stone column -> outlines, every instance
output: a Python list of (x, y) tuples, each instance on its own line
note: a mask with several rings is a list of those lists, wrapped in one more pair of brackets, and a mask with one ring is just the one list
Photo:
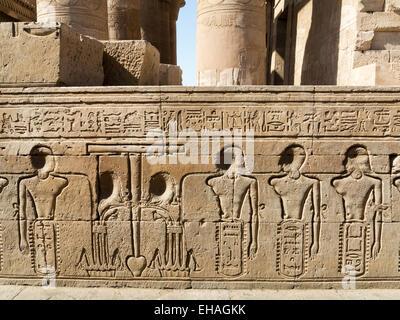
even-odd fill
[(37, 0), (37, 20), (42, 23), (59, 22), (68, 24), (80, 33), (86, 35), (102, 40), (108, 40), (107, 15), (107, 0)]
[(142, 39), (151, 42), (160, 52), (161, 63), (168, 64), (176, 64), (176, 23), (178, 16), (179, 9), (186, 4), (184, 0), (147, 0), (145, 1), (141, 1), (141, 17)]
[(176, 65), (177, 63), (177, 51), (176, 30), (176, 26), (179, 14), (179, 10), (185, 5), (185, 1), (183, 0), (174, 0), (171, 4), (170, 13), (170, 64)]
[(159, 18), (161, 23), (159, 31), (159, 41), (160, 49), (161, 63), (171, 64), (171, 57), (170, 46), (171, 42), (170, 21), (170, 8), (172, 0), (159, 0), (160, 9), (159, 12)]
[(197, 75), (199, 85), (261, 85), (266, 84), (266, 9), (265, 0), (198, 0), (197, 35)]
[(107, 0), (108, 14), (108, 22), (109, 40), (141, 40), (140, 23), (140, 0)]
[(140, 19), (141, 23), (141, 33), (142, 39), (148, 41), (160, 51), (159, 38), (160, 21), (159, 16), (159, 0), (148, 0), (144, 1), (141, 1)]

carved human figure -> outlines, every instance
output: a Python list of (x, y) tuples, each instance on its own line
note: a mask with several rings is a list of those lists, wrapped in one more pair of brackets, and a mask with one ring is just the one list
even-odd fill
[[(257, 252), (258, 244), (258, 184), (256, 179), (252, 177), (244, 175), (245, 169), (245, 162), (243, 153), (241, 149), (237, 147), (232, 147), (232, 163), (226, 172), (222, 176), (212, 177), (207, 180), (207, 184), (211, 187), (219, 202), (221, 213), (221, 220), (229, 222), (243, 222), (242, 216), (244, 206), (248, 198), (249, 201), (250, 214), (250, 227), (251, 241), (249, 249), (249, 256), (252, 260)], [(226, 155), (229, 149), (225, 149), (225, 153)]]
[(6, 178), (0, 177), (0, 194), (8, 184), (8, 180)]
[[(400, 172), (400, 156), (397, 156), (394, 160), (392, 166), (392, 174), (399, 174)], [(395, 185), (399, 192), (400, 190), (400, 177), (398, 177), (393, 180), (394, 187)]]
[(29, 235), (27, 227), (27, 205), (28, 195), (32, 200), (34, 205), (33, 234), (33, 243), (35, 254), (35, 266), (37, 272), (41, 272), (41, 268), (56, 267), (55, 240), (54, 216), (56, 207), (56, 200), (63, 190), (68, 184), (68, 179), (54, 175), (55, 165), (55, 160), (52, 151), (49, 147), (40, 145), (34, 147), (30, 154), (32, 166), (36, 169), (35, 175), (27, 178), (21, 179), (19, 183), (19, 213), (20, 235), (20, 249), (24, 254), (28, 253), (29, 246), (27, 239)]
[(317, 254), (319, 250), (320, 234), (320, 210), (321, 206), (320, 183), (318, 179), (308, 177), (299, 172), (305, 163), (307, 155), (303, 147), (295, 144), (286, 148), (281, 155), (279, 162), (281, 169), (285, 174), (278, 177), (272, 177), (269, 182), (281, 199), (282, 207), (282, 217), (283, 221), (289, 220), (296, 221), (302, 221), (305, 202), (311, 193), (313, 210), (312, 221), (312, 237), (311, 254)]
[[(382, 204), (382, 181), (378, 178), (371, 176), (372, 171), (368, 151), (364, 146), (356, 145), (347, 150), (344, 163), (346, 174), (332, 180), (332, 184), (338, 194), (342, 197), (345, 211), (345, 222), (365, 222), (372, 221), (371, 226), (371, 236), (372, 240), (371, 247), (371, 255), (374, 260), (379, 253), (381, 248), (382, 216), (382, 211), (388, 208)], [(367, 217), (367, 210), (373, 213), (371, 217)], [(370, 198), (372, 202), (368, 202)]]

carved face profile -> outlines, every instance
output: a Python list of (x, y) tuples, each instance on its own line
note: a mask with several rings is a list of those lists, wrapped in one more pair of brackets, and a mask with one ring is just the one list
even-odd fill
[(286, 173), (295, 172), (299, 172), (301, 168), (305, 162), (306, 158), (306, 153), (304, 149), (301, 145), (292, 145), (288, 147), (281, 153), (281, 156), (279, 162), (279, 167), (280, 165), (282, 171)]
[(358, 145), (352, 147), (347, 150), (345, 159), (343, 164), (344, 164), (347, 173), (352, 173), (357, 170), (363, 173), (366, 173), (371, 172), (371, 168), (369, 155), (367, 150), (364, 146)]
[(398, 156), (393, 160), (392, 167), (392, 172), (393, 174), (397, 174), (400, 173), (400, 156)]
[(244, 154), (241, 148), (237, 146), (232, 146), (234, 147), (227, 147), (222, 150), (221, 155), (220, 153), (221, 159), (220, 159), (223, 169), (224, 169), (228, 171), (240, 173), (246, 167)]
[(55, 161), (52, 150), (48, 147), (39, 145), (34, 147), (33, 148), (30, 153), (30, 158), (32, 166), (36, 169), (39, 177), (43, 179), (47, 178), (51, 172), (55, 171)]

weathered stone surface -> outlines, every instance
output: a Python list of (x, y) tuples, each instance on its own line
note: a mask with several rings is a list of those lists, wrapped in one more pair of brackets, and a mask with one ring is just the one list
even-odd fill
[(166, 64), (160, 64), (160, 85), (182, 85), (182, 70), (179, 66)]
[(71, 28), (64, 24), (16, 23), (1, 23), (0, 28), (0, 40), (2, 51), (0, 57), (0, 86), (27, 86), (31, 85), (70, 86), (79, 86), (102, 85), (104, 76), (102, 64), (103, 54), (103, 45), (96, 40), (81, 35)]
[[(267, 16), (271, 22), (267, 43), (268, 51), (267, 65), (270, 65), (268, 72), (268, 84), (321, 85), (361, 85), (367, 83), (376, 83), (375, 71), (369, 75), (359, 68), (369, 64), (389, 63), (390, 51), (399, 49), (400, 16), (394, 8), (396, 1), (370, 0), (343, 0), (339, 1), (323, 0), (310, 0), (301, 2), (278, 1), (273, 4), (267, 4)], [(397, 85), (397, 74), (386, 78), (385, 84)], [(211, 71), (206, 75), (213, 79), (217, 78), (216, 72)], [(228, 78), (232, 77), (232, 72), (228, 70)], [(376, 70), (387, 68), (383, 65)]]
[(385, 7), (386, 11), (400, 12), (400, 1), (398, 0), (386, 0), (385, 3)]
[(378, 32), (374, 35), (372, 43), (371, 44), (371, 49), (374, 50), (389, 50), (391, 51), (400, 49), (400, 43), (399, 34), (396, 32)]
[(362, 52), (358, 51), (354, 52), (353, 61), (353, 67), (356, 68), (365, 65), (377, 63), (377, 64), (384, 63), (389, 63), (390, 61), (390, 52), (385, 50), (367, 50), (369, 51)]
[(375, 12), (373, 13), (359, 13), (358, 24), (358, 29), (361, 31), (379, 31), (400, 32), (400, 16), (394, 12)]
[[(184, 288), (340, 288), (350, 274), (357, 283), (357, 288), (398, 288), (400, 224), (400, 145), (400, 108), (398, 88), (268, 87), (243, 87), (195, 89), (182, 87), (68, 88), (0, 88), (0, 282), (38, 285), (44, 278), (56, 279), (57, 285), (82, 286), (120, 286)], [(158, 137), (163, 135), (167, 145), (165, 163), (150, 157), (150, 147), (161, 146)], [(223, 151), (229, 162), (219, 164), (212, 161)]]
[(266, 83), (266, 28), (265, 1), (261, 0), (242, 1), (216, 1), (198, 0), (197, 31), (197, 77), (199, 85), (214, 86), (245, 85), (260, 85)]
[(399, 300), (400, 296), (399, 290), (393, 289), (373, 289), (365, 290), (361, 289), (349, 290), (323, 290), (319, 289), (297, 290), (291, 290), (251, 289), (234, 290), (224, 289), (175, 289), (175, 290), (127, 288), (72, 288), (58, 287), (56, 283), (52, 290), (45, 290), (40, 286), (0, 286), (0, 296), (1, 300), (122, 300), (177, 300), (182, 301), (182, 299), (189, 300), (213, 300), (217, 301), (238, 300), (337, 300)]
[(359, 0), (359, 6), (360, 12), (367, 12), (380, 11), (384, 11), (385, 5), (385, 0)]
[(361, 67), (355, 68), (353, 71), (354, 82), (355, 81), (361, 85), (370, 86), (399, 85), (400, 85), (400, 79), (399, 74), (400, 68), (400, 64), (386, 63), (373, 63)]
[(76, 0), (72, 1), (54, 0), (37, 0), (37, 22), (52, 23), (56, 22), (63, 23), (70, 25), (80, 33), (86, 35), (102, 40), (108, 40), (107, 15), (107, 0)]
[(366, 32), (360, 32), (358, 33), (356, 42), (355, 46), (355, 50), (361, 51), (370, 50), (372, 41), (374, 38), (375, 33), (373, 31), (370, 31)]
[(159, 83), (160, 56), (158, 50), (148, 42), (143, 40), (139, 40), (135, 41), (104, 41), (104, 69), (105, 76), (104, 83), (106, 85), (158, 85)]

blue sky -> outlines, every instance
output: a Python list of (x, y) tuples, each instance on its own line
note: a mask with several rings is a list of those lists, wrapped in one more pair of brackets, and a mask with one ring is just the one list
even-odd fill
[(183, 85), (189, 86), (196, 85), (196, 16), (197, 0), (186, 0), (186, 4), (185, 7), (181, 8), (177, 25), (177, 42), (178, 64), (183, 69)]

